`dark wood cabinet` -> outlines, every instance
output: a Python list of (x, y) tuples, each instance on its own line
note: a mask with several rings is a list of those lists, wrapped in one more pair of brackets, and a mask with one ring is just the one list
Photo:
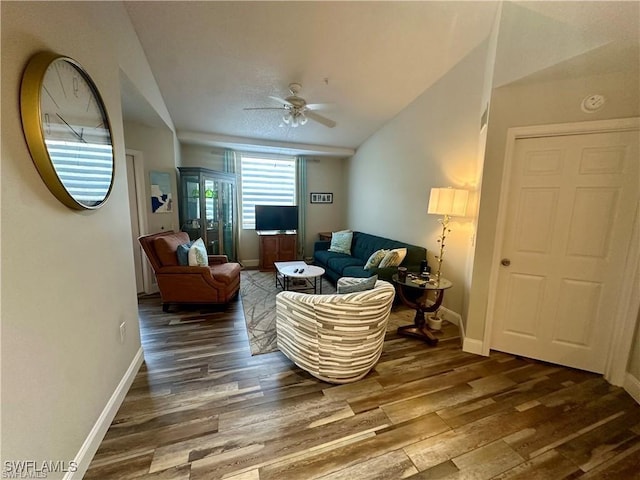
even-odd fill
[(297, 234), (292, 233), (257, 232), (259, 239), (259, 270), (274, 270), (274, 262), (295, 261), (297, 256)]
[(207, 248), (209, 254), (225, 254), (231, 262), (236, 260), (236, 235), (234, 225), (236, 221), (235, 198), (236, 178), (234, 174), (197, 167), (178, 167), (180, 174), (180, 190), (179, 194), (181, 230), (187, 232), (191, 240), (202, 238)]

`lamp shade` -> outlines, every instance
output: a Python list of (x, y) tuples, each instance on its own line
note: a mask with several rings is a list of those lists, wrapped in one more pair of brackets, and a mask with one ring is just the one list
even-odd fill
[(463, 189), (445, 188), (431, 188), (428, 210), (428, 214), (433, 214), (453, 216), (465, 216), (466, 212), (469, 192)]

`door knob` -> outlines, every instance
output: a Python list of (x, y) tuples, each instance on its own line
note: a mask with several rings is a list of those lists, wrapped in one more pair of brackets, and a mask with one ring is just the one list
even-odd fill
[(506, 266), (510, 266), (511, 263), (510, 259), (506, 258), (503, 258), (501, 261), (501, 265)]

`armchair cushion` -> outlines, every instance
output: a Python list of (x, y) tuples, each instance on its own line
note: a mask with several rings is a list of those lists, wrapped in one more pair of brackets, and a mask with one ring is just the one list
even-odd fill
[(228, 285), (234, 282), (236, 278), (240, 275), (240, 265), (236, 263), (229, 262), (229, 263), (220, 264), (209, 267), (212, 277), (217, 281)]
[(366, 278), (360, 277), (343, 277), (338, 280), (337, 285), (337, 293), (340, 294), (357, 292), (369, 290), (373, 288), (378, 280), (378, 276), (374, 274), (374, 276)]
[(179, 245), (176, 252), (178, 260), (178, 264), (181, 266), (188, 266), (189, 264), (188, 254), (193, 242), (190, 242), (180, 245)]
[(189, 236), (183, 232), (179, 232), (184, 234), (182, 235), (178, 234), (166, 235), (160, 236), (154, 239), (153, 243), (158, 258), (162, 266), (175, 266), (179, 265), (176, 252), (179, 245), (189, 242)]
[(207, 253), (206, 248), (202, 239), (198, 237), (198, 239), (194, 241), (189, 249), (188, 256), (188, 262), (189, 266), (208, 266), (208, 257)]

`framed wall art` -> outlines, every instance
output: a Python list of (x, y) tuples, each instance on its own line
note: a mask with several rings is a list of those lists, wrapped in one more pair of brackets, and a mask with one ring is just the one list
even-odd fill
[(169, 173), (165, 172), (150, 171), (151, 195), (151, 204), (153, 213), (169, 213), (173, 211), (173, 205), (171, 187), (171, 177)]
[(333, 193), (310, 193), (310, 203), (315, 204), (313, 203), (318, 203), (329, 204), (333, 203)]

